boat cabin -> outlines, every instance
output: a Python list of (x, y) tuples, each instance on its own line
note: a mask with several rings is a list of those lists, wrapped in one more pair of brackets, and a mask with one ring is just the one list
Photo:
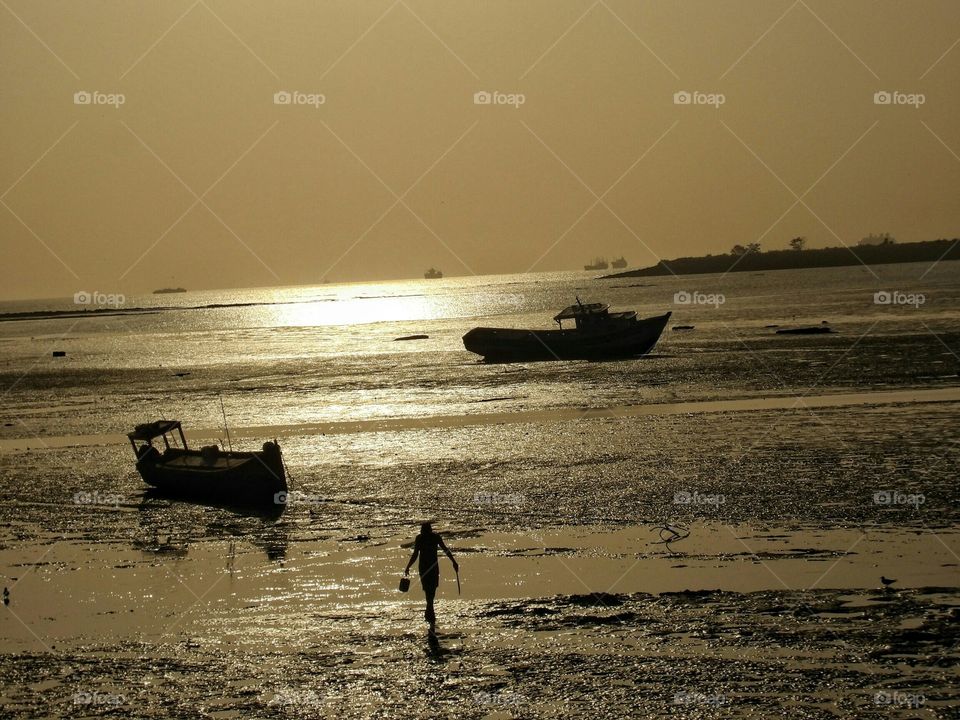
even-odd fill
[(578, 299), (577, 303), (566, 308), (553, 318), (563, 330), (563, 320), (574, 320), (576, 330), (588, 330), (608, 326), (612, 323), (629, 322), (636, 319), (636, 311), (630, 311), (610, 313), (608, 304), (603, 303), (583, 303)]
[[(139, 458), (146, 449), (153, 446), (153, 440), (158, 437), (162, 437), (166, 450), (170, 449), (174, 431), (178, 432), (182, 449), (188, 449), (180, 421), (174, 420), (161, 420), (150, 423), (138, 424), (133, 432), (127, 434), (135, 454)], [(169, 433), (172, 438), (167, 438)], [(138, 448), (138, 442), (142, 443)]]

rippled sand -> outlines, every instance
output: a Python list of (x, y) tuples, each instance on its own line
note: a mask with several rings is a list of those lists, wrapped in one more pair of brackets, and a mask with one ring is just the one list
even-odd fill
[(162, 640), (92, 638), (76, 648), (33, 649), (8, 656), (2, 666), (4, 712), (9, 715), (172, 717), (556, 717), (899, 717), (956, 717), (957, 595), (954, 588), (926, 588), (899, 592), (767, 591), (744, 594), (711, 591), (649, 595), (586, 594), (501, 602), (464, 601), (443, 603), (444, 623), (435, 641), (413, 627), (414, 608), (402, 603), (371, 603), (356, 607), (305, 608), (288, 615), (254, 606), (228, 613), (207, 610), (189, 633), (176, 629)]
[[(54, 716), (379, 717), (956, 717), (960, 709), (957, 678), (958, 535), (957, 445), (951, 440), (960, 415), (956, 399), (914, 403), (900, 396), (883, 401), (807, 408), (729, 407), (717, 412), (601, 416), (543, 422), (393, 429), (350, 434), (285, 436), (282, 440), (296, 491), (282, 513), (268, 517), (145, 497), (127, 446), (113, 444), (28, 450), (0, 455), (0, 567), (12, 594), (3, 614), (0, 713), (16, 717)], [(405, 597), (394, 590), (418, 521), (433, 518), (462, 563), (462, 595), (443, 560), (438, 642), (427, 639), (418, 587)], [(881, 574), (898, 581), (882, 590)]]

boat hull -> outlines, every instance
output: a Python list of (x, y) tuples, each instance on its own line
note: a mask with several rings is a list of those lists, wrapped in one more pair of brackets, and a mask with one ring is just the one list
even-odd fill
[(172, 448), (163, 453), (146, 453), (137, 463), (136, 467), (144, 481), (165, 495), (239, 505), (267, 505), (284, 503), (287, 485), (280, 447), (273, 443), (266, 443), (262, 452), (211, 452), (207, 450), (187, 450)]
[(577, 329), (561, 330), (533, 330), (486, 328), (475, 328), (462, 337), (466, 350), (482, 356), (489, 362), (511, 362), (540, 360), (603, 359), (636, 357), (648, 353), (657, 343), (672, 313), (635, 321), (596, 331), (586, 331)]

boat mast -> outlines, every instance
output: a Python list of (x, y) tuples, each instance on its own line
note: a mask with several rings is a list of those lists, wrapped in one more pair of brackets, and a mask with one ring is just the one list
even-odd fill
[(225, 432), (228, 444), (228, 449), (232, 454), (232, 446), (230, 438), (224, 406), (222, 398), (222, 394), (218, 393), (218, 396), (220, 400)]

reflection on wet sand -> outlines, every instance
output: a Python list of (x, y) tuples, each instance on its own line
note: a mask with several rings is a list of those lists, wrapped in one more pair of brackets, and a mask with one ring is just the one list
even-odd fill
[[(231, 542), (241, 540), (261, 549), (269, 560), (281, 562), (286, 558), (289, 542), (289, 529), (282, 520), (287, 505), (279, 504), (256, 507), (213, 502), (186, 502), (168, 498), (152, 489), (146, 491), (138, 507), (138, 524), (141, 535), (132, 542), (134, 548), (162, 555), (186, 556), (191, 542), (227, 540)], [(173, 520), (177, 513), (171, 513), (172, 506), (190, 509), (199, 524), (193, 526)], [(195, 513), (197, 508), (217, 511), (213, 520)], [(179, 528), (171, 528), (175, 521)]]

